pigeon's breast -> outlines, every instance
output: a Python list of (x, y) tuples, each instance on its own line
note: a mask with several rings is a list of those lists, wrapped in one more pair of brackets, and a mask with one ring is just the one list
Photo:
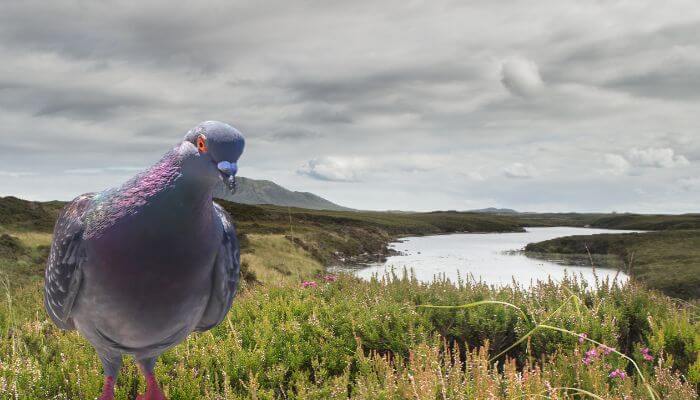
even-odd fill
[(221, 232), (212, 221), (207, 218), (184, 220), (180, 218), (163, 219), (158, 222), (142, 217), (112, 225), (110, 230), (88, 240), (88, 261), (83, 269), (84, 277), (79, 304), (79, 313), (86, 314), (94, 326), (105, 336), (125, 347), (134, 348), (157, 346), (182, 332), (189, 333), (198, 322), (206, 306), (211, 290), (213, 265), (221, 240)]

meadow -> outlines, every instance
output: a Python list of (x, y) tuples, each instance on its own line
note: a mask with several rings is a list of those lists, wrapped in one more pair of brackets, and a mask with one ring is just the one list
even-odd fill
[[(560, 282), (543, 282), (528, 290), (516, 286), (497, 288), (467, 280), (420, 283), (407, 270), (366, 282), (347, 276), (325, 275), (325, 260), (357, 256), (382, 256), (381, 242), (402, 234), (438, 233), (451, 230), (521, 230), (521, 223), (511, 217), (471, 215), (447, 212), (417, 215), (368, 213), (347, 214), (226, 204), (237, 217), (243, 247), (244, 285), (225, 321), (212, 331), (193, 336), (165, 354), (155, 368), (170, 399), (579, 399), (695, 399), (700, 381), (700, 314), (697, 305), (666, 296), (634, 280), (624, 286), (604, 280), (592, 288), (572, 277)], [(49, 220), (53, 209), (44, 203), (22, 212), (32, 215), (0, 223), (0, 399), (94, 399), (102, 385), (101, 368), (94, 350), (75, 332), (60, 331), (50, 322), (42, 306), (43, 265), (51, 237)], [(117, 399), (132, 399), (145, 387), (132, 360), (127, 360), (117, 383)], [(371, 240), (356, 236), (368, 232)]]

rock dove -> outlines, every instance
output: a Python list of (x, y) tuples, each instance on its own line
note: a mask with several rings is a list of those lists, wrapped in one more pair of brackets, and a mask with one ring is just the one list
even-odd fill
[(114, 387), (124, 354), (133, 355), (147, 382), (146, 392), (137, 400), (156, 400), (165, 399), (154, 375), (155, 361), (163, 352), (181, 342), (192, 332), (209, 330), (221, 322), (230, 308), (239, 283), (240, 255), (235, 229), (226, 211), (212, 200), (212, 193), (220, 178), (233, 191), (238, 160), (244, 149), (244, 139), (239, 131), (224, 122), (206, 121), (189, 130), (183, 141), (150, 168), (134, 177), (120, 187), (77, 197), (62, 210), (55, 226), (53, 240), (45, 272), (45, 307), (53, 322), (62, 329), (79, 331), (95, 348), (102, 363), (105, 377), (101, 400), (114, 399)]

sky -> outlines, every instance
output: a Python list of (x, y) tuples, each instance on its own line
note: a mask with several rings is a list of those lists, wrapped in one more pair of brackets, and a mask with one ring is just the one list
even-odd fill
[(114, 186), (156, 161), (201, 120), (220, 120), (236, 126), (246, 137), (246, 150), (238, 165), (241, 176), (272, 180), (290, 189), (313, 192), (341, 205), (362, 209), (434, 210), (503, 207), (526, 211), (700, 212), (700, 8), (695, 0), (646, 1), (545, 1), (198, 1), (173, 7), (171, 2), (7, 1), (0, 3), (0, 193), (35, 200), (70, 199), (82, 193)]

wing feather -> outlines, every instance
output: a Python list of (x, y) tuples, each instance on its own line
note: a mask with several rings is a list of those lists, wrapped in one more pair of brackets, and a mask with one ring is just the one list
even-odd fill
[(238, 287), (240, 276), (240, 250), (235, 228), (228, 213), (218, 204), (214, 203), (215, 210), (216, 214), (220, 221), (223, 228), (223, 233), (222, 242), (215, 260), (213, 275), (212, 292), (206, 309), (200, 321), (195, 330), (200, 331), (206, 331), (218, 325), (225, 317), (231, 306)]
[(64, 207), (59, 216), (54, 229), (54, 234), (50, 252), (45, 271), (44, 301), (47, 312), (56, 325), (62, 329), (71, 330), (75, 329), (71, 316), (71, 311), (82, 281), (82, 273), (79, 266), (84, 262), (86, 257), (83, 239), (83, 234), (85, 226), (85, 216), (95, 195), (90, 193), (78, 197)]

